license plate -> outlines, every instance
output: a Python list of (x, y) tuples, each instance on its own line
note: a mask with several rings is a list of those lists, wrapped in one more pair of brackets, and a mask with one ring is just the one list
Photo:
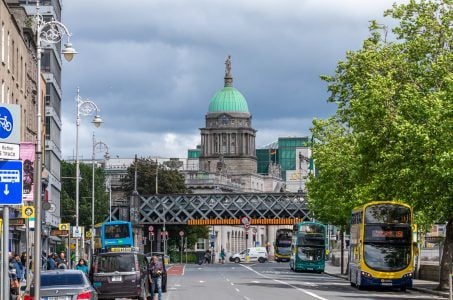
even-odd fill
[(122, 280), (121, 276), (113, 276), (111, 280), (113, 282), (117, 282), (122, 281)]
[(55, 297), (41, 297), (41, 300), (70, 300), (72, 299), (71, 296), (59, 296)]
[(385, 286), (392, 286), (392, 281), (385, 281), (381, 282), (382, 285)]

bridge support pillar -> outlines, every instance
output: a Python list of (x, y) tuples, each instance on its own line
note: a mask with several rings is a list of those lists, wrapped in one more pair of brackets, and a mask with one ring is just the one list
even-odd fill
[(156, 252), (162, 252), (162, 246), (161, 248), (162, 244), (161, 246), (162, 241), (161, 236), (161, 231), (163, 231), (159, 228), (157, 229), (156, 240)]

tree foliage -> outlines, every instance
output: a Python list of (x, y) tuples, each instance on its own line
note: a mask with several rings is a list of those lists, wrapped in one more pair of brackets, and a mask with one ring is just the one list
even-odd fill
[[(74, 226), (76, 223), (76, 179), (76, 168), (75, 163), (69, 163), (65, 161), (62, 161), (61, 166), (62, 185), (61, 198), (61, 212), (62, 222), (66, 223), (67, 222)], [(81, 179), (79, 183), (79, 226), (91, 226), (91, 221), (92, 211), (91, 207), (92, 203), (92, 165), (80, 164), (79, 167)], [(102, 168), (95, 168), (95, 223), (103, 222), (109, 216), (109, 205), (108, 194), (106, 193), (105, 180), (105, 175)]]
[(123, 190), (130, 195), (134, 190), (135, 169), (137, 166), (137, 191), (139, 195), (149, 195), (156, 194), (156, 187), (155, 183), (157, 175), (158, 183), (158, 193), (161, 194), (184, 193), (189, 191), (188, 190), (185, 185), (184, 178), (177, 170), (168, 168), (161, 165), (156, 166), (156, 161), (150, 158), (138, 158), (127, 170), (127, 175), (122, 180), (122, 184)]
[[(190, 190), (186, 188), (185, 183), (184, 176), (174, 168), (170, 168), (173, 164), (156, 165), (156, 161), (150, 158), (140, 158), (127, 169), (127, 174), (122, 180), (123, 190), (130, 194), (134, 191), (135, 170), (137, 167), (137, 191), (139, 195), (148, 196), (156, 193), (156, 188), (155, 184), (156, 178), (156, 166), (158, 169), (157, 175), (158, 183), (158, 194), (165, 194), (190, 193)], [(189, 247), (193, 246), (197, 241), (198, 238), (208, 238), (208, 227), (204, 226), (172, 225), (167, 225), (166, 229), (169, 233), (169, 239), (168, 244), (170, 248), (179, 248), (180, 242), (179, 232), (184, 231), (187, 238)]]
[(453, 135), (453, 78), (452, 31), (453, 17), (451, 0), (421, 1), (398, 5), (396, 4), (383, 15), (394, 18), (398, 23), (393, 29), (394, 41), (387, 42), (386, 27), (372, 21), (370, 27), (370, 37), (365, 40), (361, 49), (348, 52), (345, 60), (338, 63), (335, 75), (321, 77), (328, 83), (329, 101), (338, 104), (336, 115), (326, 120), (315, 120), (312, 131), (318, 142), (313, 148), (313, 154), (320, 174), (308, 184), (311, 206), (316, 216), (327, 222), (334, 221), (343, 226), (353, 206), (373, 200), (399, 200), (413, 205), (419, 223), (427, 227), (435, 222), (447, 222), (447, 236), (442, 264), (442, 274), (441, 287), (445, 287), (447, 282), (447, 267), (453, 255), (453, 201), (452, 197)]

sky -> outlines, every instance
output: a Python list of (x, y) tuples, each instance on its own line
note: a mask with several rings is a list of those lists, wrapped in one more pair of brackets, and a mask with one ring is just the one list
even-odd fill
[[(369, 34), (368, 29), (369, 21), (375, 19), (387, 25), (392, 21), (383, 17), (383, 12), (392, 6), (394, 1), (376, 0), (148, 0), (109, 1), (105, 0), (65, 0), (63, 4), (62, 21), (72, 33), (71, 42), (78, 53), (71, 63), (64, 62), (62, 74), (62, 158), (67, 159), (74, 157), (76, 149), (77, 87), (83, 100), (91, 100), (98, 106), (104, 123), (97, 129), (90, 123), (94, 115), (82, 116), (79, 128), (79, 154), (82, 159), (92, 158), (93, 132), (97, 141), (108, 145), (110, 157), (131, 158), (136, 154), (140, 157), (186, 157), (188, 149), (200, 143), (200, 128), (204, 127), (205, 118), (211, 97), (224, 86), (225, 58), (231, 54), (233, 84), (247, 99), (253, 127), (257, 130), (256, 143), (257, 149), (284, 136), (308, 136), (313, 118), (326, 118), (335, 113), (336, 105), (328, 102), (327, 84), (320, 79), (321, 74), (333, 75), (338, 62), (344, 59), (347, 51), (360, 49), (363, 41)], [(102, 151), (96, 151), (96, 157), (102, 157)]]

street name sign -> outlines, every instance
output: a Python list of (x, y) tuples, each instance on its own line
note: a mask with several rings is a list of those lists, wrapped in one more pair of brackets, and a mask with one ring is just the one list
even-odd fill
[(18, 160), (20, 156), (20, 146), (17, 144), (0, 143), (0, 159), (4, 159), (8, 160), (9, 159)]
[(10, 218), (9, 221), (9, 225), (12, 226), (21, 226), (25, 225), (25, 218)]
[(69, 230), (62, 230), (56, 229), (52, 229), (50, 233), (51, 236), (68, 236), (69, 232)]
[(22, 205), (23, 189), (23, 180), (22, 182), (23, 165), (22, 161), (18, 160), (12, 160), (8, 161), (0, 161), (0, 205)]

